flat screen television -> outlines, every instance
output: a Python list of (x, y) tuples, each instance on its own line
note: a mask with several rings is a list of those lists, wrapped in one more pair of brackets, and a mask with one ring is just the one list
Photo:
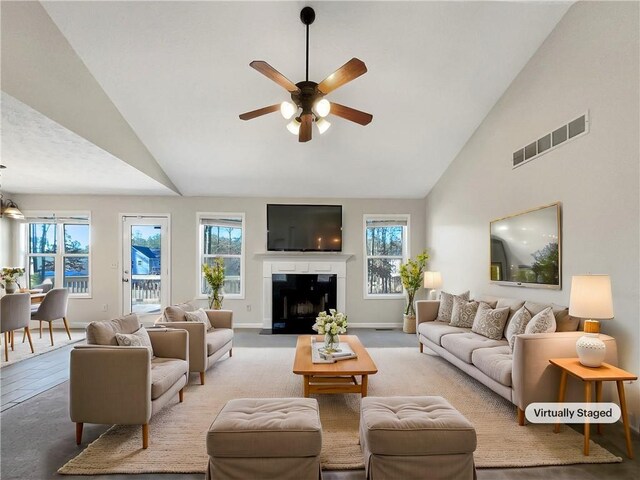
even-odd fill
[(289, 204), (267, 204), (267, 251), (334, 252), (342, 252), (342, 205), (311, 205)]

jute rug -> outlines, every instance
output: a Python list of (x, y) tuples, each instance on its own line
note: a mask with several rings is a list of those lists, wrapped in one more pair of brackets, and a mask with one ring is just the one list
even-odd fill
[[(201, 387), (193, 376), (191, 385), (185, 389), (185, 402), (172, 404), (152, 418), (150, 425), (150, 447), (146, 450), (141, 450), (141, 427), (115, 425), (57, 472), (64, 474), (167, 473), (204, 473), (208, 460), (205, 441), (207, 429), (228, 399), (244, 397), (302, 397), (302, 378), (291, 373), (295, 349), (283, 348), (234, 348), (234, 358), (225, 358), (207, 372), (207, 384)], [(585, 463), (614, 463), (622, 460), (592, 441), (590, 457), (583, 456), (583, 436), (565, 425), (560, 434), (554, 434), (552, 425), (517, 426), (514, 406), (437, 356), (420, 354), (416, 348), (374, 348), (369, 350), (380, 371), (369, 379), (369, 396), (418, 395), (438, 395), (444, 397), (473, 423), (477, 431), (478, 445), (475, 455), (476, 467), (520, 467)], [(363, 459), (358, 441), (359, 406), (360, 396), (354, 395), (318, 395), (323, 433), (322, 465), (325, 470), (363, 469)]]
[[(23, 330), (15, 331), (14, 344), (14, 352), (9, 346), (9, 361), (5, 362), (4, 347), (2, 343), (0, 368), (20, 362), (63, 347), (67, 345), (79, 342), (85, 338), (85, 334), (84, 330), (78, 331), (71, 330), (72, 339), (70, 341), (65, 330), (54, 330), (54, 346), (51, 346), (48, 328), (48, 324), (44, 321), (42, 338), (39, 337), (39, 329), (34, 327), (31, 331), (31, 335), (34, 348), (34, 353), (31, 352), (28, 340), (25, 340), (22, 344), (23, 334)], [(4, 344), (4, 336), (1, 336), (2, 342)]]

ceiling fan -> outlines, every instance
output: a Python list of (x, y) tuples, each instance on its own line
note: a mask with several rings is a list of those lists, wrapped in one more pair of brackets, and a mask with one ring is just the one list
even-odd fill
[(329, 113), (364, 126), (372, 121), (373, 115), (329, 101), (323, 97), (327, 94), (360, 76), (367, 72), (366, 65), (359, 59), (353, 58), (318, 84), (309, 80), (309, 26), (315, 21), (315, 11), (310, 7), (305, 7), (301, 10), (300, 17), (302, 22), (306, 27), (306, 80), (295, 84), (267, 63), (260, 60), (251, 61), (250, 66), (287, 90), (291, 95), (292, 103), (287, 101), (248, 112), (239, 115), (240, 120), (248, 120), (280, 110), (285, 119), (295, 118), (286, 126), (289, 131), (298, 136), (299, 142), (306, 142), (312, 139), (312, 124), (315, 123), (322, 135), (331, 125), (325, 118)]

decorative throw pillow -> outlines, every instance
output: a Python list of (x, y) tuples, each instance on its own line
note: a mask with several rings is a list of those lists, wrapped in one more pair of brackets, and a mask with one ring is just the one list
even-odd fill
[(197, 310), (192, 312), (185, 312), (185, 320), (188, 322), (197, 322), (204, 323), (207, 330), (213, 328), (210, 322), (206, 312), (204, 309), (201, 308)]
[(551, 333), (556, 331), (556, 322), (554, 314), (551, 307), (548, 307), (543, 310), (533, 317), (527, 324), (525, 330), (524, 334)]
[(455, 295), (442, 291), (440, 297), (440, 301), (437, 319), (443, 321), (450, 322), (451, 320), (453, 309), (453, 300), (456, 296), (463, 300), (469, 301), (469, 291), (463, 293), (459, 295)]
[(154, 354), (153, 349), (149, 335), (145, 328), (141, 327), (140, 329), (135, 332), (131, 334), (116, 333), (115, 335), (118, 346), (142, 346), (148, 348), (150, 352), (152, 358), (154, 358)]
[(467, 301), (457, 296), (454, 296), (453, 301), (453, 306), (451, 318), (449, 325), (457, 327), (470, 328), (473, 324), (479, 304), (475, 301)]
[(494, 309), (489, 305), (485, 303), (480, 303), (472, 325), (472, 331), (478, 334), (494, 340), (500, 340), (503, 336), (504, 329), (509, 313), (509, 307), (496, 308)]
[(515, 312), (506, 330), (505, 336), (508, 341), (512, 352), (514, 348), (516, 335), (525, 333), (526, 327), (532, 317), (530, 312), (523, 306)]

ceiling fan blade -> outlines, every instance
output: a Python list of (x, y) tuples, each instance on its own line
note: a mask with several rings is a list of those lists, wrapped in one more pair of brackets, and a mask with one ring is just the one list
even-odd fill
[(301, 123), (299, 133), (299, 142), (306, 142), (312, 139), (312, 114), (303, 114), (301, 117)]
[(356, 58), (353, 58), (326, 78), (318, 85), (318, 89), (325, 95), (347, 83), (362, 75), (367, 72), (367, 68), (363, 61)]
[(373, 120), (373, 115), (345, 106), (332, 102), (331, 103), (330, 114), (332, 114), (353, 122), (357, 123), (364, 126), (369, 124)]
[(252, 111), (238, 115), (241, 120), (248, 120), (267, 114), (280, 110), (280, 104), (277, 104), (265, 107)]
[(297, 92), (300, 90), (296, 85), (266, 62), (258, 60), (250, 62), (250, 66), (284, 88), (291, 93)]

